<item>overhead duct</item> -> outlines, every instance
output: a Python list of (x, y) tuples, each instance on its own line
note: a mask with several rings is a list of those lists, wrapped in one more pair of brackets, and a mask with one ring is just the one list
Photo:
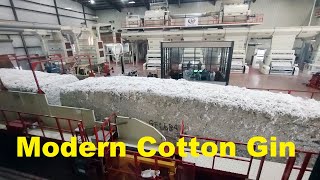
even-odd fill
[(54, 30), (61, 30), (61, 26), (57, 25), (40, 24), (34, 23), (19, 22), (9, 21), (4, 21), (0, 22), (0, 28), (12, 28), (29, 29), (37, 29)]
[(24, 32), (24, 30), (22, 29), (8, 28), (0, 28), (0, 31), (15, 32)]

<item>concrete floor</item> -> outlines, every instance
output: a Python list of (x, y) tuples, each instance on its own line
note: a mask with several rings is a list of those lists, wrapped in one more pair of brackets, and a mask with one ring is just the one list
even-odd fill
[[(250, 68), (249, 74), (231, 73), (230, 81), (230, 85), (242, 87), (252, 88), (265, 89), (280, 89), (278, 90), (270, 90), (273, 92), (277, 92), (288, 93), (287, 89), (288, 90), (293, 90), (292, 95), (306, 98), (310, 98), (312, 94), (311, 92), (320, 92), (319, 90), (307, 87), (306, 84), (308, 83), (312, 76), (301, 73), (297, 76), (281, 75), (266, 75), (262, 74), (256, 69)], [(148, 72), (143, 70), (143, 63), (138, 62), (138, 65), (135, 65), (127, 63), (125, 65), (125, 74), (133, 70), (137, 70), (140, 77), (141, 76), (147, 76)], [(114, 72), (110, 74), (113, 76), (121, 74), (121, 66), (120, 62), (116, 67), (115, 63), (110, 66), (114, 68)], [(316, 93), (313, 98), (320, 101), (320, 93)], [(294, 92), (294, 90), (299, 91), (308, 91), (311, 93), (305, 92)], [(160, 70), (158, 73), (160, 74)]]

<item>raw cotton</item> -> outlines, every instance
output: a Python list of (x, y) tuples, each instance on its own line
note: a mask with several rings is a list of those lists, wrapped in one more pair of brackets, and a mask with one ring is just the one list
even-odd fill
[[(61, 105), (60, 98), (60, 86), (79, 81), (75, 76), (71, 75), (63, 75), (52, 73), (47, 73), (36, 71), (36, 75), (41, 89), (45, 92), (49, 104), (54, 105)], [(0, 77), (5, 87), (10, 90), (28, 92), (37, 92), (37, 87), (33, 76), (32, 71), (28, 70), (8, 69), (0, 69)]]
[(296, 142), (298, 147), (308, 147), (315, 149), (320, 148), (320, 102), (313, 100), (306, 100), (302, 98), (284, 94), (253, 90), (231, 86), (221, 86), (212, 84), (182, 80), (159, 79), (155, 78), (129, 77), (110, 77), (90, 78), (77, 82), (63, 86), (61, 92), (61, 97), (62, 105), (87, 108), (95, 110), (97, 119), (101, 119), (109, 115), (111, 112), (115, 112), (123, 116), (134, 117), (150, 123), (160, 130), (168, 139), (174, 140), (178, 137), (179, 129), (178, 127), (183, 119), (186, 126), (185, 132), (192, 135), (222, 138), (228, 140), (235, 140), (245, 142), (253, 136), (257, 135), (261, 135), (267, 138), (271, 136), (277, 136), (279, 140)]

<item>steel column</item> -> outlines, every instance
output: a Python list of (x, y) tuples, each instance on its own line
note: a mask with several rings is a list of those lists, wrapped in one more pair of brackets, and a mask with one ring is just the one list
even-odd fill
[(60, 26), (61, 24), (60, 18), (57, 6), (57, 4), (56, 0), (52, 0), (54, 1), (54, 5), (57, 17), (58, 23)]
[(226, 80), (226, 85), (229, 85), (229, 82), (231, 70), (232, 59), (233, 53), (234, 42), (233, 41), (230, 48), (228, 48), (229, 51), (227, 59), (227, 68), (225, 80)]
[[(32, 72), (38, 89), (38, 93), (40, 94), (44, 94), (44, 93), (40, 88), (37, 78), (31, 64), (29, 53), (27, 47), (26, 42), (22, 33), (21, 31), (19, 34), (21, 38), (23, 45), (27, 58), (29, 66)], [(9, 0), (10, 4), (11, 7), (16, 21), (19, 21), (16, 11), (13, 1), (14, 0)]]
[(86, 26), (87, 27), (88, 27), (87, 24), (86, 16), (85, 11), (84, 5), (82, 4), (83, 15), (84, 17), (84, 22)]

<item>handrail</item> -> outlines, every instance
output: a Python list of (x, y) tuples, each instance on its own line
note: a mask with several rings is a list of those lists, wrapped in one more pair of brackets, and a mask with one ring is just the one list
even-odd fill
[(116, 113), (112, 113), (109, 117), (105, 118), (101, 125), (100, 124), (100, 128), (98, 128), (96, 124), (93, 128), (93, 129), (96, 140), (96, 144), (98, 147), (98, 142), (100, 141), (99, 138), (98, 133), (99, 129), (101, 129), (103, 137), (103, 142), (106, 142), (106, 136), (109, 136), (107, 135), (109, 134), (106, 135), (104, 131), (106, 127), (109, 127), (109, 131), (108, 134), (109, 133), (111, 142), (114, 140), (112, 136), (113, 130), (111, 124), (111, 119), (114, 118), (115, 118), (115, 122), (116, 120)]
[[(44, 132), (44, 129), (53, 130), (58, 131), (61, 137), (61, 141), (65, 141), (63, 133), (65, 132), (70, 133), (71, 133), (73, 137), (76, 134), (71, 124), (71, 122), (73, 122), (77, 123), (77, 125), (83, 128), (84, 126), (83, 121), (81, 120), (67, 118), (63, 118), (55, 116), (47, 115), (42, 115), (34, 113), (28, 113), (16, 111), (0, 109), (2, 116), (3, 116), (7, 126), (10, 125), (10, 121), (7, 116), (5, 112), (13, 113), (17, 113), (19, 122), (14, 122), (17, 123), (21, 123), (24, 129), (26, 134), (32, 135), (33, 134), (29, 134), (27, 128), (28, 130), (25, 120), (20, 116), (23, 115), (29, 115), (36, 116), (36, 118), (34, 119), (37, 124), (32, 124), (32, 126), (35, 126), (40, 128), (42, 132), (42, 137), (48, 138), (47, 137)], [(58, 127), (45, 126), (41, 120), (40, 117), (50, 118), (54, 119), (57, 126)], [(69, 129), (63, 129), (61, 126), (60, 121), (63, 120), (66, 122), (67, 122), (68, 126)], [(79, 131), (82, 131), (81, 130), (79, 127)], [(81, 137), (83, 134), (80, 133)]]
[[(284, 180), (288, 180), (290, 176), (291, 171), (294, 169), (300, 170), (298, 176), (297, 180), (301, 180), (306, 170), (307, 171), (312, 171), (312, 169), (308, 168), (307, 167), (312, 155), (320, 155), (320, 152), (315, 152), (297, 149), (296, 148), (296, 153), (301, 154), (301, 153), (305, 154), (305, 156), (302, 165), (299, 167), (294, 165), (296, 158), (294, 157), (289, 157), (287, 161), (285, 169), (283, 173), (282, 179)], [(220, 142), (230, 142), (228, 141), (219, 139), (202, 137), (199, 137), (183, 134), (185, 126), (184, 127), (184, 122), (182, 119), (181, 123), (180, 136), (180, 137), (195, 138), (202, 140), (214, 141), (215, 143)], [(250, 172), (253, 158), (251, 155), (250, 160), (240, 159), (242, 158), (228, 157), (222, 157), (219, 155), (215, 155), (222, 158), (233, 159), (235, 160), (249, 162), (249, 165), (247, 173), (247, 177), (249, 177)], [(257, 180), (261, 177), (262, 170), (266, 156), (265, 156), (260, 159), (260, 163), (258, 171), (256, 178)], [(231, 141), (236, 144), (243, 145), (247, 145), (247, 143), (237, 142)], [(215, 157), (213, 157), (213, 162), (212, 169), (214, 169), (214, 161)], [(256, 145), (254, 145), (254, 148), (256, 148)]]

